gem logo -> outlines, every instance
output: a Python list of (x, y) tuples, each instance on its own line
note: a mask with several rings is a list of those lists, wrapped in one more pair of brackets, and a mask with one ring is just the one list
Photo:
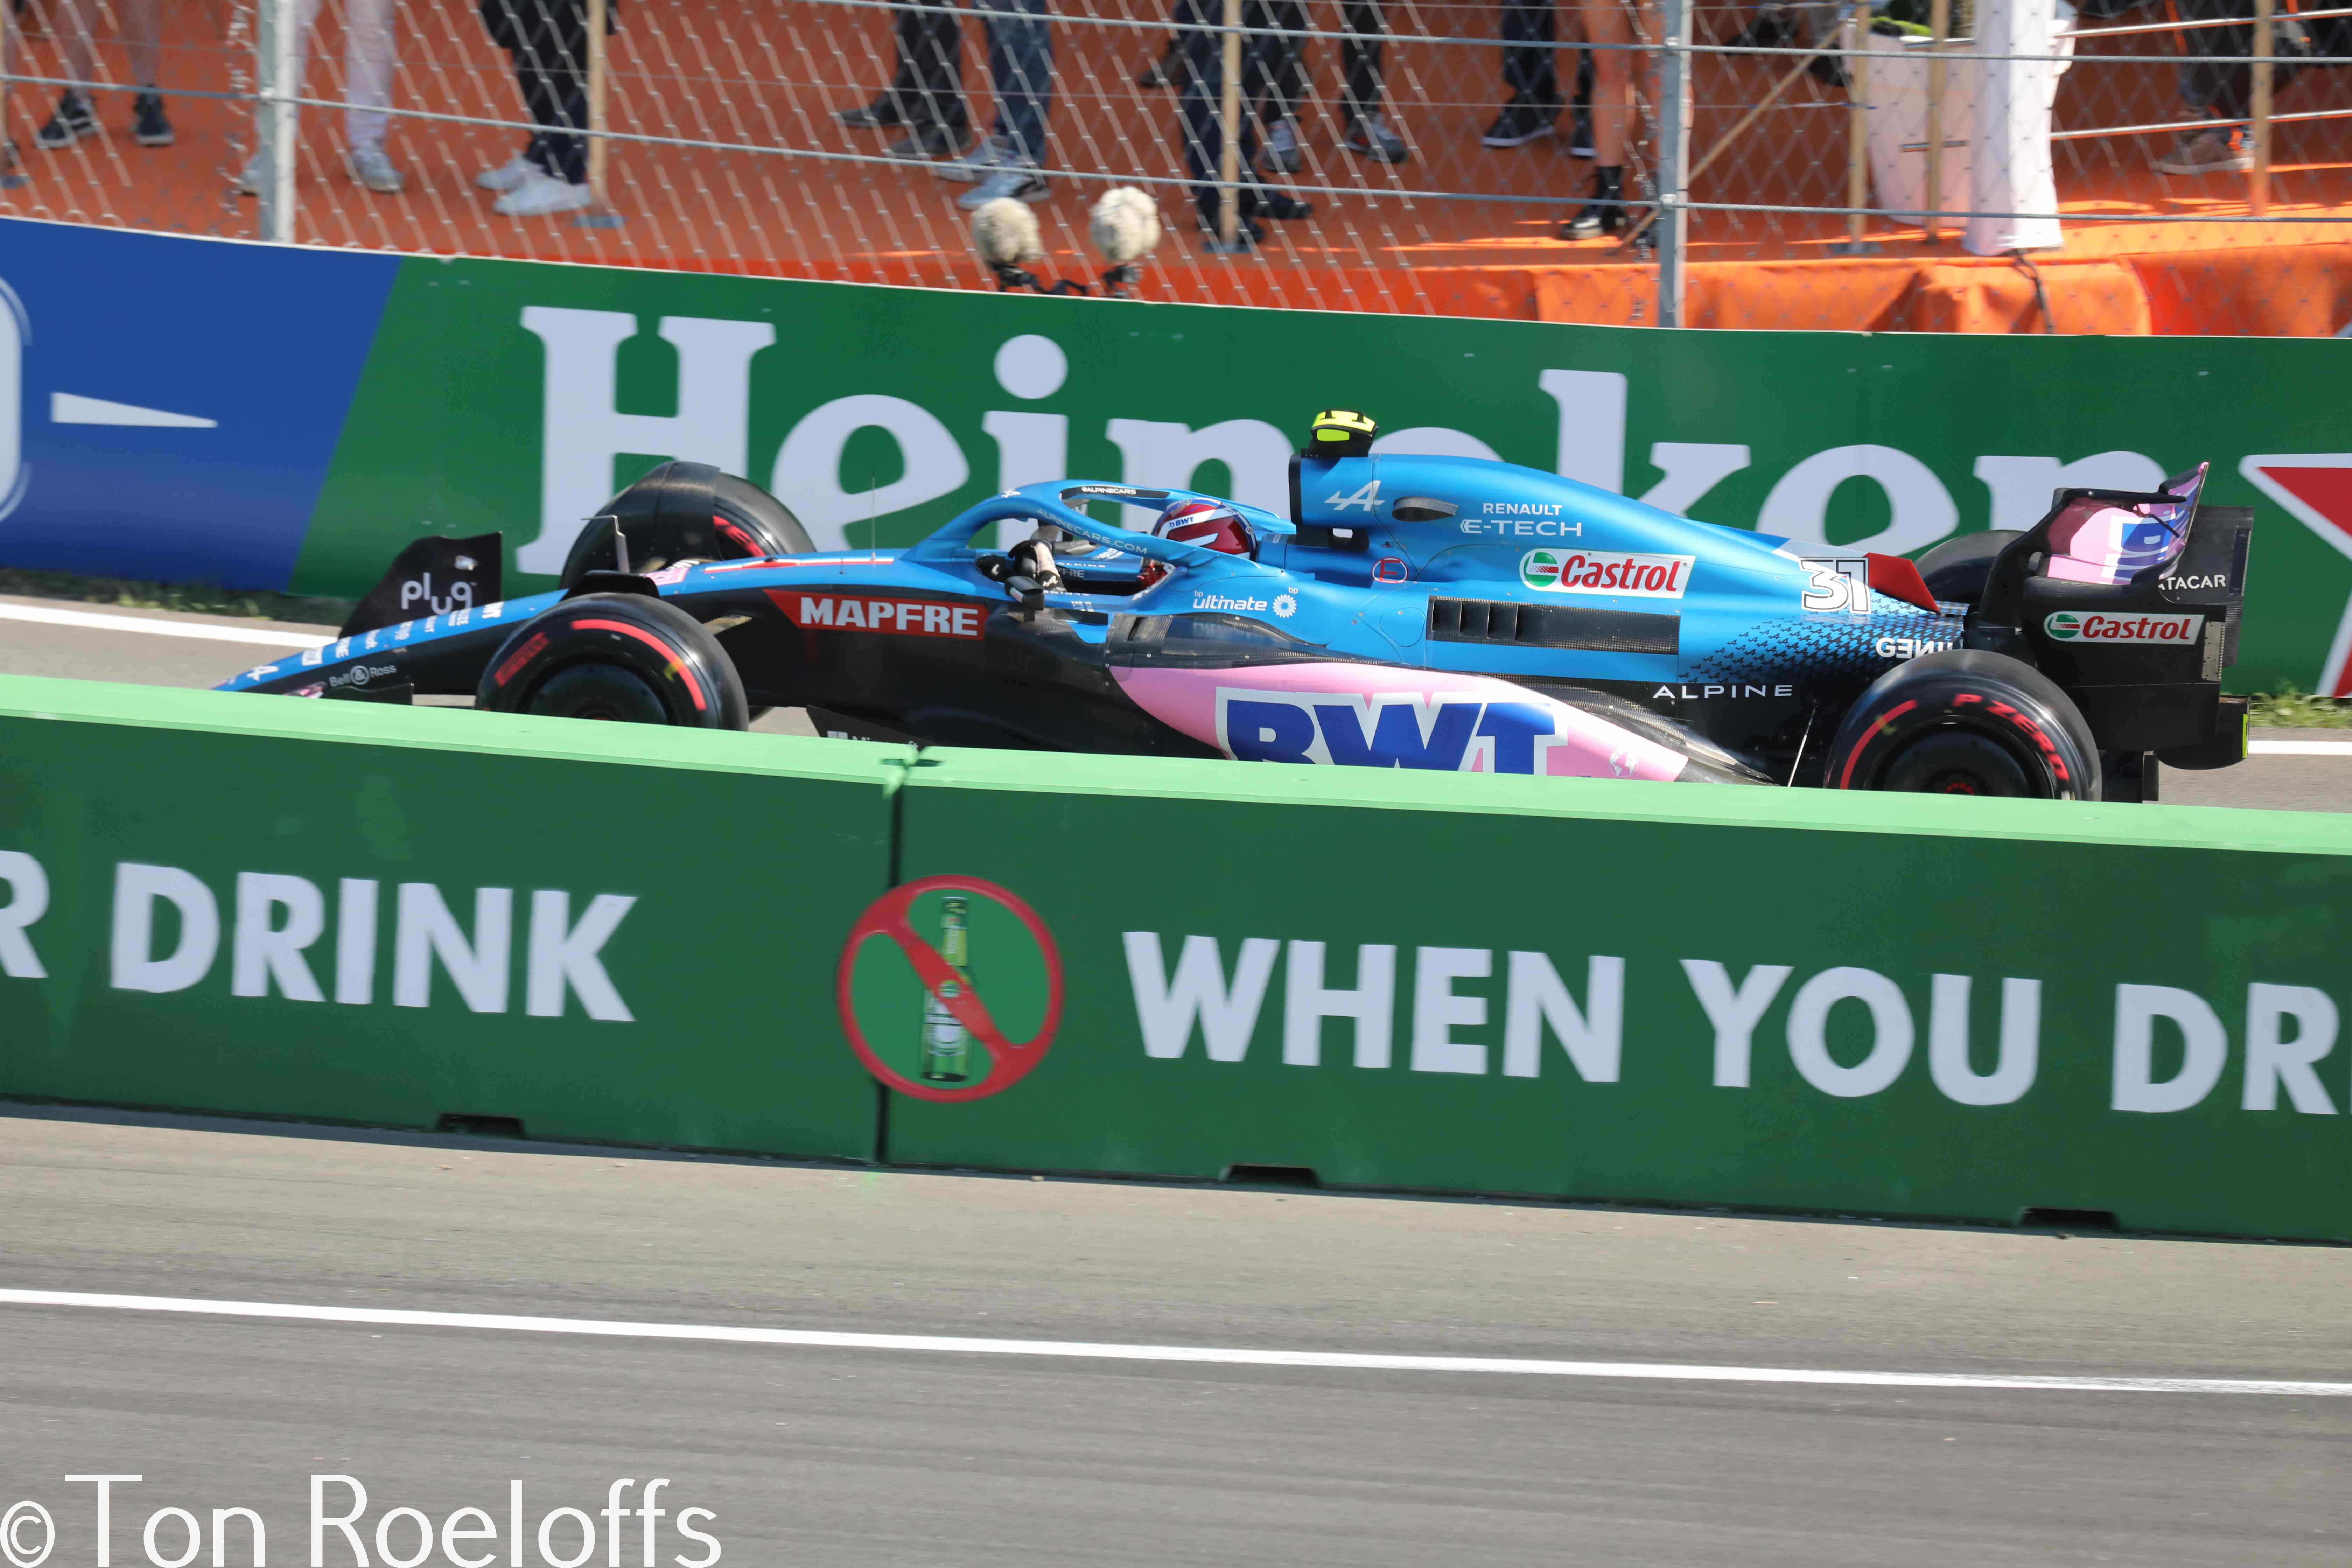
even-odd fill
[(2045, 618), (2044, 630), (2053, 641), (2184, 647), (2195, 644), (2206, 618), (2203, 615), (2131, 615), (2113, 616), (2098, 613), (2055, 612)]
[(1696, 557), (1685, 555), (1654, 555), (1559, 550), (1535, 550), (1524, 555), (1520, 563), (1521, 581), (1528, 587), (1543, 591), (1678, 600), (1684, 596)]

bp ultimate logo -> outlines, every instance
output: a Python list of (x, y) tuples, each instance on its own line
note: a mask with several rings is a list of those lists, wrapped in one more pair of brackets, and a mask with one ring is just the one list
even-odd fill
[(1520, 565), (1521, 580), (1528, 587), (1541, 591), (1608, 595), (1618, 596), (1679, 600), (1684, 596), (1696, 557), (1687, 555), (1657, 555), (1560, 550), (1535, 550), (1523, 556)]

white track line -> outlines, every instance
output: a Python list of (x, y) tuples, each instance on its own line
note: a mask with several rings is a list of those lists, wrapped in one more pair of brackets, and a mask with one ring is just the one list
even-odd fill
[(2262, 755), (2329, 756), (2352, 756), (2352, 741), (2270, 741), (2255, 740), (2249, 742), (2249, 753)]
[(2352, 1383), (1909, 1373), (1280, 1351), (686, 1325), (441, 1311), (330, 1307), (45, 1290), (0, 1289), (0, 1305), (51, 1306), (277, 1320), (822, 1348), (1372, 1371), (1403, 1371), (1755, 1384), (2070, 1392), (2352, 1396)]
[(325, 646), (339, 639), (290, 630), (282, 632), (258, 627), (220, 626), (139, 616), (43, 608), (16, 605), (0, 605), (0, 619), (108, 631), (162, 636), (287, 648), (307, 648)]

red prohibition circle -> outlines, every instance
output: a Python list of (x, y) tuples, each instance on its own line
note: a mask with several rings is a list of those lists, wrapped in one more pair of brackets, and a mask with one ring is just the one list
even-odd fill
[[(1027, 902), (998, 884), (969, 877), (932, 876), (902, 885), (874, 902), (850, 929), (835, 975), (837, 1005), (850, 1044), (869, 1073), (893, 1089), (915, 1098), (946, 1103), (972, 1100), (1003, 1092), (1031, 1072), (1044, 1058), (1056, 1032), (1063, 1004), (1064, 979), (1058, 951), (1049, 930)], [(953, 984), (953, 994), (942, 994), (957, 977), (935, 949), (914, 931), (907, 918), (914, 900), (927, 892), (950, 889), (988, 898), (1013, 913), (1038, 945), (1046, 973), (1047, 1004), (1036, 1036), (1023, 1042), (1006, 1041), (973, 987)], [(908, 1078), (882, 1061), (866, 1040), (856, 1013), (851, 988), (856, 954), (866, 941), (879, 935), (899, 947), (931, 996), (938, 997), (988, 1056), (993, 1069), (987, 1083), (951, 1089)]]

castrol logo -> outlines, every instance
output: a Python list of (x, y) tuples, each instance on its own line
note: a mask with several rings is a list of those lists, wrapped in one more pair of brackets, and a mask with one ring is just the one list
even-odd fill
[(1658, 555), (1560, 550), (1537, 550), (1526, 553), (1519, 568), (1526, 586), (1544, 591), (1679, 600), (1684, 597), (1696, 558), (1688, 555)]
[(2045, 617), (2044, 630), (2051, 638), (2060, 641), (2148, 646), (2189, 646), (2196, 643), (2206, 617), (2201, 615), (2133, 614), (2111, 615), (2103, 613), (2057, 612)]

